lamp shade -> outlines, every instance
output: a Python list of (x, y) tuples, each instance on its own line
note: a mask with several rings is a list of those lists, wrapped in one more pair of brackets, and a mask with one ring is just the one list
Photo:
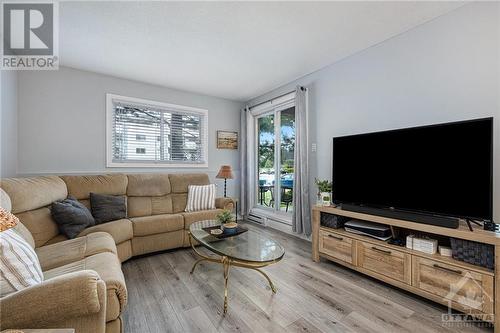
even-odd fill
[(222, 165), (217, 175), (216, 174), (216, 178), (227, 179), (233, 179), (234, 177), (232, 171), (231, 166), (226, 165)]
[(13, 227), (16, 226), (19, 221), (17, 217), (12, 214), (5, 209), (0, 207), (0, 232), (4, 231)]

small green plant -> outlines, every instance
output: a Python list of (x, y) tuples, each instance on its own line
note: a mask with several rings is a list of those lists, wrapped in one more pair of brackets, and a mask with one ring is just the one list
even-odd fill
[(223, 224), (230, 222), (233, 218), (233, 217), (230, 210), (225, 210), (224, 211), (217, 215), (217, 218), (220, 223)]
[(317, 185), (318, 189), (318, 193), (325, 192), (331, 192), (333, 184), (333, 183), (328, 180), (321, 180), (317, 178), (315, 178), (315, 184)]

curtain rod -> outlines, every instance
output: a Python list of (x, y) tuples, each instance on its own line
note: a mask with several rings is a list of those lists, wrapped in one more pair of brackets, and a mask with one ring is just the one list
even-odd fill
[[(261, 102), (252, 106), (249, 106), (249, 109), (253, 108), (266, 103), (270, 102), (275, 99), (277, 99), (281, 97), (283, 97), (291, 93), (295, 92), (295, 90), (294, 90), (286, 93), (284, 93), (271, 99)], [(305, 91), (308, 89), (300, 85), (300, 89), (303, 91)]]

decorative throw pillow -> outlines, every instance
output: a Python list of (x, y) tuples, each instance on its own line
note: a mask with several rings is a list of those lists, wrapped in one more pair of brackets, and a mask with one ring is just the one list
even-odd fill
[(38, 258), (33, 248), (13, 229), (10, 229), (0, 233), (0, 298), (13, 292), (21, 290), (31, 286), (39, 284), (43, 281), (43, 275)]
[(187, 204), (185, 210), (187, 212), (192, 212), (201, 210), (205, 210), (216, 209), (215, 204), (216, 188), (214, 183), (209, 185), (188, 185), (188, 195)]
[(125, 196), (118, 196), (98, 194), (94, 193), (90, 193), (90, 201), (92, 213), (94, 217), (97, 225), (98, 224), (116, 220), (122, 219), (127, 217), (127, 213), (126, 200)]
[(94, 225), (95, 223), (94, 219), (90, 211), (86, 207), (73, 197), (69, 197), (63, 200), (54, 202), (52, 203), (51, 212), (53, 218), (58, 226), (60, 232), (70, 239), (77, 237), (80, 232), (86, 228)]

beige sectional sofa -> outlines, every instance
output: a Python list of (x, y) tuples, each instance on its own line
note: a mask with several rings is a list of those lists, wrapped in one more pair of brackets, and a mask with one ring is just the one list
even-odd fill
[[(36, 249), (45, 278), (42, 284), (0, 298), (1, 330), (9, 328), (75, 328), (77, 332), (123, 332), (121, 315), (127, 302), (127, 291), (124, 277), (121, 270), (121, 263), (135, 256), (170, 249), (189, 246), (188, 232), (189, 226), (193, 222), (213, 218), (224, 209), (233, 209), (233, 201), (227, 198), (216, 198), (216, 210), (185, 213), (188, 185), (199, 185), (210, 184), (207, 174), (110, 174), (106, 175), (72, 176), (45, 176), (29, 178), (10, 178), (1, 180), (0, 186), (10, 197), (13, 212), (21, 222), (15, 229)], [(82, 231), (77, 238), (69, 240), (60, 233), (50, 214), (51, 203), (71, 195), (90, 208), (89, 192), (114, 195), (125, 195), (127, 199), (127, 218), (90, 227)]]

